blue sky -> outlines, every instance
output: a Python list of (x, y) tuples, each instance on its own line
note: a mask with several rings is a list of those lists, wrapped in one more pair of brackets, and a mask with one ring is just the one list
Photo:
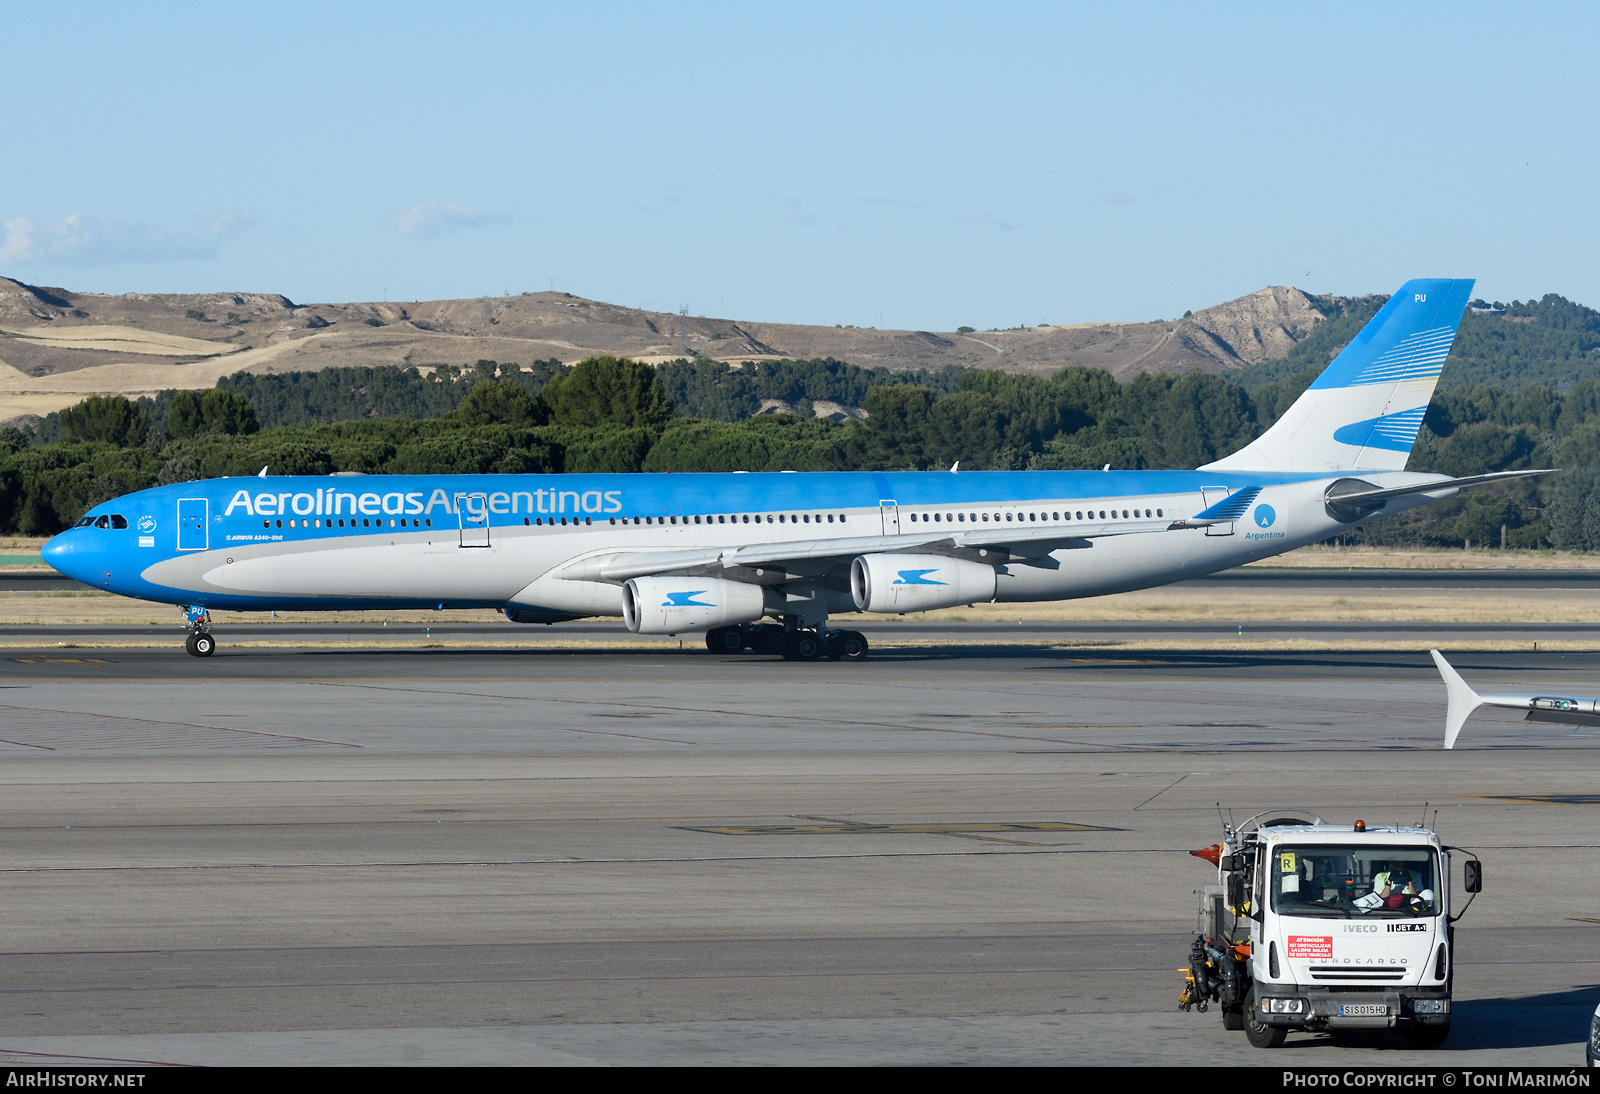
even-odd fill
[(1334, 293), (1390, 292), (1409, 276), (1477, 276), (1480, 295), (1507, 300), (1554, 292), (1600, 306), (1600, 152), (1593, 138), (1600, 6), (887, 4), (388, 4), (377, 5), (15, 5), (6, 12), (7, 126), (0, 162), (0, 273), (32, 282), (100, 292), (279, 291), (300, 302), (461, 297), (554, 288), (626, 305), (757, 320), (939, 329), (1171, 317), (1277, 283)]

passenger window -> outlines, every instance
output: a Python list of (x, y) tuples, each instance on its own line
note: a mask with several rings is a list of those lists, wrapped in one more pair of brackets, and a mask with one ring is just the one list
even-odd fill
[(425, 527), (431, 527), (431, 519), (425, 519), (424, 523)]
[(1163, 514), (1163, 510), (1157, 508), (1156, 513), (1157, 518), (1161, 518)]
[(1008, 512), (1005, 518), (1007, 522), (1012, 522), (1013, 518), (1013, 514)]
[(1030, 522), (1037, 520), (1037, 513), (1029, 513), (1028, 515)]
[[(270, 528), (270, 520), (263, 520), (263, 528)], [(344, 522), (340, 521), (341, 525)]]
[(845, 514), (840, 514), (839, 519), (841, 523), (845, 522), (846, 518)]
[(827, 515), (827, 521), (830, 523), (834, 522), (834, 517), (831, 513)]

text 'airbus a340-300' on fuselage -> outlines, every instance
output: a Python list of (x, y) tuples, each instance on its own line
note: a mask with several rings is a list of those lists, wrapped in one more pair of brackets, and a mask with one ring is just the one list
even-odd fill
[(182, 606), (191, 654), (213, 652), (210, 611), (496, 608), (516, 623), (554, 623), (595, 616), (620, 617), (632, 632), (659, 636), (703, 631), (712, 650), (758, 649), (796, 660), (860, 660), (868, 647), (862, 634), (830, 624), (839, 614), (915, 612), (974, 603), (1065, 600), (1158, 586), (1279, 554), (1484, 482), (1536, 472), (1449, 477), (1403, 471), (1472, 288), (1472, 280), (1430, 279), (1407, 282), (1274, 425), (1245, 448), (1197, 470), (352, 476), (227, 478), (157, 487), (99, 505), (44, 547), (44, 559), (66, 576), (126, 596)]

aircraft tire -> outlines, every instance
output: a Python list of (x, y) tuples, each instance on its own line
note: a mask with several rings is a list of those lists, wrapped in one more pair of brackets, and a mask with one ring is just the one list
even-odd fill
[(709, 630), (706, 634), (706, 644), (708, 649), (715, 653), (726, 654), (735, 654), (741, 652), (746, 646), (744, 632), (738, 627), (721, 627)]
[(865, 659), (869, 648), (868, 642), (865, 636), (859, 632), (853, 631), (845, 631), (840, 644), (841, 659), (848, 662), (858, 662)]
[(772, 655), (785, 655), (787, 634), (782, 627), (774, 624), (763, 624), (754, 628), (748, 642), (748, 647), (756, 652)]
[(867, 649), (867, 641), (864, 635), (854, 631), (843, 630), (830, 632), (826, 644), (826, 656), (833, 661), (859, 661), (864, 659)]
[(822, 642), (816, 632), (807, 630), (796, 630), (787, 635), (783, 656), (786, 660), (797, 661), (816, 661), (821, 658), (823, 651)]
[(210, 657), (214, 652), (216, 643), (211, 635), (204, 633), (190, 634), (185, 646), (192, 656), (203, 657)]

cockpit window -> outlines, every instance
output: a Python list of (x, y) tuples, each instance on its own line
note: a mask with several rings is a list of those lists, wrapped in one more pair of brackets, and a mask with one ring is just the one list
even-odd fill
[(1268, 859), (1273, 909), (1281, 915), (1327, 918), (1401, 918), (1438, 916), (1440, 909), (1437, 857), (1429, 847), (1385, 846), (1365, 843), (1359, 846), (1276, 846)]
[(94, 527), (104, 529), (110, 527), (110, 519), (108, 515), (102, 514), (94, 521)]
[(111, 527), (114, 529), (125, 529), (129, 526), (126, 519), (123, 515), (115, 514), (110, 515)]

